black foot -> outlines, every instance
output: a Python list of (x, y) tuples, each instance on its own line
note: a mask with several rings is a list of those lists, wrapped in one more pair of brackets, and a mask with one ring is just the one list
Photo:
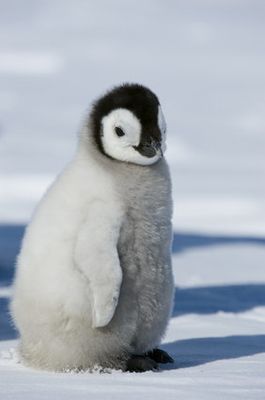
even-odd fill
[(130, 358), (127, 362), (126, 369), (125, 371), (132, 372), (144, 372), (152, 370), (153, 371), (158, 370), (158, 364), (152, 359), (146, 356), (135, 355)]
[(157, 363), (163, 363), (161, 364), (170, 363), (174, 363), (174, 361), (172, 357), (170, 357), (168, 353), (160, 349), (156, 348), (146, 353), (146, 356), (150, 358), (156, 362)]

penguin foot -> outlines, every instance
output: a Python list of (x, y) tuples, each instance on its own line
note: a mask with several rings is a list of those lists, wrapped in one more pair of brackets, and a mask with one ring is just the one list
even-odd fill
[(128, 372), (139, 372), (154, 371), (158, 370), (158, 365), (156, 361), (152, 359), (147, 356), (139, 355), (133, 355), (127, 362), (126, 368), (125, 371)]
[(166, 351), (156, 348), (151, 351), (147, 352), (146, 355), (148, 357), (157, 363), (163, 363), (161, 364), (170, 363), (174, 363), (174, 360)]

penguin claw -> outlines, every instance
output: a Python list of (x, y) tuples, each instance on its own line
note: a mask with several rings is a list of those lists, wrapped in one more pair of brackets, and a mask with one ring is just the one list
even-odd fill
[(165, 351), (157, 348), (153, 349), (153, 350), (146, 353), (146, 356), (150, 358), (156, 362), (157, 363), (163, 363), (161, 364), (170, 363), (174, 363), (174, 359)]
[(158, 365), (156, 361), (146, 356), (137, 355), (133, 355), (127, 362), (126, 368), (125, 371), (128, 372), (138, 372), (155, 371), (159, 369)]

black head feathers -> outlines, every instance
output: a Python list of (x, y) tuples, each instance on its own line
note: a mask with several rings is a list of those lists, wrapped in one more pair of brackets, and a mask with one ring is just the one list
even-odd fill
[(142, 128), (142, 135), (144, 140), (145, 133), (147, 136), (151, 129), (154, 135), (159, 141), (160, 137), (160, 132), (157, 126), (157, 121), (159, 102), (158, 98), (151, 90), (144, 86), (137, 84), (123, 84), (123, 85), (116, 87), (109, 91), (103, 96), (96, 101), (93, 105), (90, 118), (90, 121), (95, 140), (100, 149), (103, 150), (100, 138), (101, 126), (101, 122), (104, 116), (108, 115), (112, 111), (119, 108), (125, 108), (132, 112), (140, 121)]

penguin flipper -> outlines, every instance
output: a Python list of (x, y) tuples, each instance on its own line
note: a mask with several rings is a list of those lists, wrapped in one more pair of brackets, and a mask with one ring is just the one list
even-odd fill
[(118, 241), (121, 222), (121, 216), (110, 204), (103, 201), (96, 201), (91, 206), (87, 217), (79, 229), (74, 252), (74, 262), (77, 269), (87, 280), (92, 298), (91, 297), (92, 319), (92, 326), (95, 328), (104, 327), (110, 322), (114, 315), (118, 302), (122, 277), (122, 273), (117, 248)]

